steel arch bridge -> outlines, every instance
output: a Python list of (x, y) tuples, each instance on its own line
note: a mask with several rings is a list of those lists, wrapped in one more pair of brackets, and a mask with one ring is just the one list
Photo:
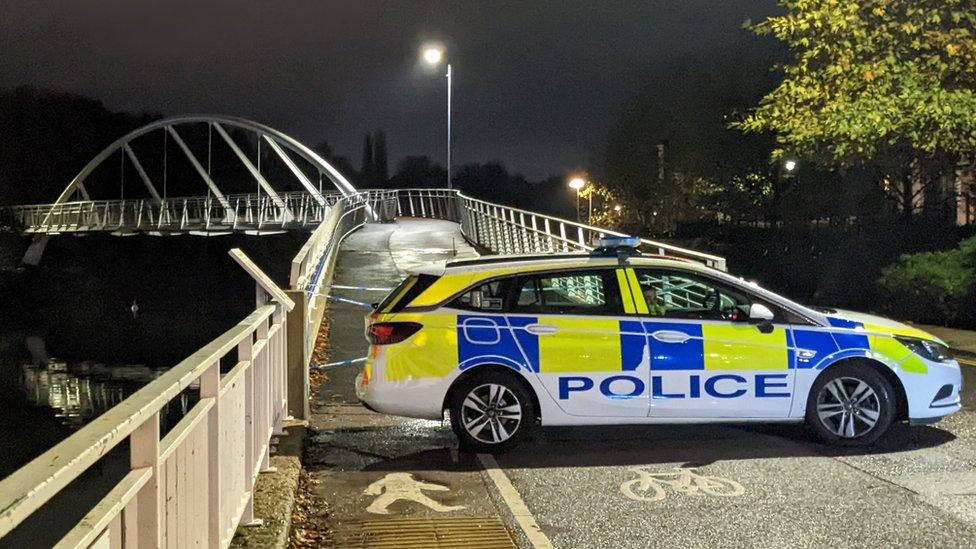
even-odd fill
[[(216, 115), (197, 115), (163, 119), (146, 125), (123, 136), (98, 153), (71, 181), (53, 203), (10, 207), (15, 221), (25, 233), (40, 235), (70, 233), (111, 232), (115, 234), (224, 234), (235, 231), (263, 234), (296, 229), (311, 229), (321, 223), (330, 205), (340, 198), (357, 196), (358, 191), (336, 168), (314, 151), (295, 139), (271, 127), (242, 118)], [(250, 178), (255, 186), (253, 192), (226, 192), (226, 184), (213, 174), (210, 164), (216, 147), (236, 164), (235, 169)], [(184, 172), (192, 173), (200, 193), (174, 197), (167, 194), (167, 180), (174, 157), (181, 158)], [(116, 196), (99, 181), (92, 182), (92, 174), (117, 168), (120, 182)], [(157, 170), (148, 170), (133, 146), (137, 143), (152, 145)], [(138, 181), (141, 197), (124, 197), (126, 171)], [(199, 135), (206, 129), (206, 147), (183, 137), (188, 131)], [(92, 183), (111, 194), (109, 198), (93, 198)], [(262, 166), (262, 158), (279, 161), (277, 173)], [(184, 189), (188, 181), (181, 181)]]

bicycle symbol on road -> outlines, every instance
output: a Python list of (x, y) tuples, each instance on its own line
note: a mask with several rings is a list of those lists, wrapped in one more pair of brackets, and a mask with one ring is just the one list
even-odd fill
[(672, 470), (655, 472), (645, 467), (634, 467), (629, 470), (638, 474), (638, 478), (624, 482), (620, 486), (621, 493), (626, 497), (632, 500), (653, 502), (665, 499), (666, 495), (665, 486), (670, 487), (673, 491), (686, 495), (706, 495), (723, 497), (740, 496), (745, 493), (745, 488), (736, 481), (716, 476), (700, 475), (691, 468), (676, 468)]

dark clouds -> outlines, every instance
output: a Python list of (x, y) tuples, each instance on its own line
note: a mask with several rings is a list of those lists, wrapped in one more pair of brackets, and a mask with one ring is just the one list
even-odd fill
[(4, 0), (0, 6), (0, 87), (32, 84), (100, 98), (111, 109), (158, 111), (167, 114), (211, 112), (243, 116), (267, 123), (312, 144), (324, 139), (357, 163), (363, 133), (374, 128), (387, 130), (391, 159), (408, 154), (429, 154), (444, 162), (445, 84), (442, 72), (425, 73), (417, 65), (418, 45), (428, 37), (446, 42), (455, 72), (455, 162), (499, 160), (530, 177), (558, 174), (586, 164), (627, 102), (643, 88), (658, 68), (676, 58), (710, 57), (747, 38), (740, 25), (747, 17), (755, 20), (774, 9), (774, 0), (569, 1), (559, 2), (521, 1), (385, 1), (55, 2), (47, 0)]

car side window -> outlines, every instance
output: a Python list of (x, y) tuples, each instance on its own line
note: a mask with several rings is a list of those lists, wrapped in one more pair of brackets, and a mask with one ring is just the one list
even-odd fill
[(455, 298), (448, 306), (454, 308), (466, 310), (486, 312), (504, 312), (506, 298), (512, 279), (508, 278), (490, 281), (477, 286)]
[(753, 299), (748, 295), (728, 286), (694, 274), (661, 269), (636, 269), (637, 280), (651, 316), (657, 316), (669, 318), (738, 321), (747, 319)]
[(613, 271), (583, 271), (548, 273), (522, 276), (518, 280), (512, 311), (520, 313), (571, 314), (588, 315), (609, 315), (620, 314), (617, 281), (611, 275)]

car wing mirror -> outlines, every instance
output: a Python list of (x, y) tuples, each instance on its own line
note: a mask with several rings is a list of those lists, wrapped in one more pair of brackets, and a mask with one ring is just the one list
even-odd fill
[(756, 324), (759, 329), (762, 333), (768, 333), (772, 332), (773, 328), (772, 322), (774, 318), (774, 313), (765, 305), (758, 303), (751, 303), (749, 311), (749, 319), (750, 323)]

